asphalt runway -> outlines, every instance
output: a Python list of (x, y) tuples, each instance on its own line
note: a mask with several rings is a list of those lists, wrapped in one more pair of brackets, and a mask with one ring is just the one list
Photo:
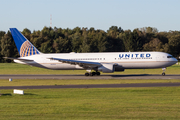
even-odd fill
[(125, 75), (111, 75), (105, 74), (107, 75), (93, 76), (85, 76), (81, 74), (82, 75), (54, 75), (50, 74), (52, 75), (0, 75), (0, 79), (10, 79), (8, 78), (17, 79), (60, 79), (58, 80), (63, 79), (180, 79), (180, 75), (167, 75), (163, 76), (159, 74), (141, 74)]

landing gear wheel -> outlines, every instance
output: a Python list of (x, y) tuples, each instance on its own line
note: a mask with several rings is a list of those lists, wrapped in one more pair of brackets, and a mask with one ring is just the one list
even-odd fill
[(87, 72), (86, 71), (85, 76), (95, 76), (95, 75), (99, 76), (100, 74), (101, 73), (97, 71), (95, 72)]
[(89, 75), (92, 76), (94, 75), (92, 71)]
[(92, 72), (93, 77), (95, 74), (96, 76), (96, 72)]
[(89, 76), (90, 74), (89, 73), (85, 73), (85, 76)]
[(162, 73), (162, 76), (165, 76), (165, 73)]
[(96, 72), (96, 75), (99, 76), (100, 74), (100, 72)]
[(165, 75), (166, 68), (162, 68), (163, 71), (162, 76), (166, 76)]

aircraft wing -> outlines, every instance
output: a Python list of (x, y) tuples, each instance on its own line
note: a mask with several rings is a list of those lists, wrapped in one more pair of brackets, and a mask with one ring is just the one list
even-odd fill
[(26, 59), (18, 58), (8, 57), (4, 57), (2, 58), (15, 60), (24, 61), (33, 61), (35, 60)]
[(93, 68), (102, 66), (102, 64), (98, 62), (82, 61), (74, 60), (67, 59), (55, 58), (48, 58), (52, 60), (57, 60), (63, 63), (66, 63), (75, 65), (79, 65), (80, 67), (87, 68)]

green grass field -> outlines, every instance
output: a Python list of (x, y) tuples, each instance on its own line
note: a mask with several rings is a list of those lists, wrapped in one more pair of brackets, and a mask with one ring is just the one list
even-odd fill
[(32, 120), (36, 119), (41, 120), (61, 120), (65, 119), (72, 120), (70, 119), (81, 120), (86, 120), (84, 119), (93, 120), (105, 120), (128, 119), (132, 119), (143, 120), (148, 119), (165, 120), (180, 119), (180, 87), (160, 87), (158, 88), (123, 88), (89, 89), (57, 89), (25, 90), (25, 95), (16, 95), (12, 94), (12, 90), (1, 90), (2, 96), (0, 96), (0, 107), (1, 105), (0, 114), (0, 120), (18, 120), (23, 119)]
[[(0, 90), (0, 120), (36, 120), (34, 119), (43, 120), (73, 120), (111, 120), (128, 119), (145, 120), (147, 119), (164, 120), (180, 119), (180, 87), (149, 87), (145, 88), (113, 88), (73, 89), (24, 89), (24, 95), (19, 95), (13, 94), (13, 90)], [(125, 83), (129, 84), (134, 83), (151, 83), (174, 82), (180, 82), (180, 80), (160, 80), (162, 79), (154, 80), (114, 80), (116, 79), (108, 80), (35, 80), (23, 79), (25, 80), (18, 79), (20, 80), (13, 79), (12, 83), (7, 80), (0, 80), (0, 86), (17, 86), (40, 85), (58, 85), (81, 84), (118, 84)], [(13, 63), (0, 63), (0, 74), (84, 74), (85, 71), (76, 71), (71, 70), (67, 71), (57, 70), (58, 71), (44, 69)], [(161, 74), (163, 70), (159, 69), (139, 70), (126, 70), (125, 72), (113, 73), (111, 74)], [(167, 68), (166, 74), (180, 74), (180, 65), (175, 65)]]
[[(30, 66), (26, 65), (19, 64), (15, 63), (0, 63), (0, 74), (83, 74), (87, 71), (83, 70), (52, 70), (40, 68)], [(110, 74), (160, 74), (162, 73), (162, 69), (127, 69), (123, 72), (119, 72), (109, 73)], [(180, 74), (180, 65), (174, 65), (172, 66), (167, 68), (166, 73), (167, 74)], [(107, 73), (101, 73), (104, 74), (109, 74)]]

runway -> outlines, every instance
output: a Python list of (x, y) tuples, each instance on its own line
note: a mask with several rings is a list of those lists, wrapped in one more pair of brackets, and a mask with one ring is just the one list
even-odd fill
[(60, 79), (58, 80), (63, 79), (180, 79), (180, 75), (167, 75), (163, 76), (159, 74), (141, 74), (121, 75), (123, 74), (119, 75), (120, 74), (116, 75), (111, 75), (105, 74), (107, 75), (93, 76), (85, 76), (81, 74), (77, 75), (54, 75), (50, 74), (52, 75), (0, 75), (0, 79), (10, 79), (8, 78), (17, 79)]
[(103, 84), (87, 85), (56, 85), (40, 86), (10, 86), (0, 87), (0, 89), (59, 89), (62, 88), (60, 89), (64, 88), (63, 89), (67, 88), (65, 89), (70, 88), (87, 88), (85, 89), (92, 88), (120, 88), (135, 87), (165, 87), (176, 86), (180, 86), (180, 83), (137, 83), (135, 84)]

